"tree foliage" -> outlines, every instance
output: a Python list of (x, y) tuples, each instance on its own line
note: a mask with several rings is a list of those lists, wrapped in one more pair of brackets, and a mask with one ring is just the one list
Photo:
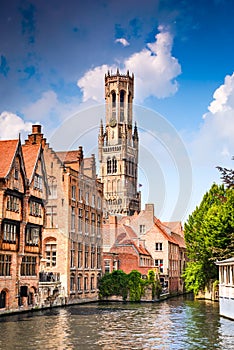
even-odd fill
[(215, 261), (225, 259), (233, 256), (234, 246), (234, 192), (232, 188), (225, 188), (223, 184), (219, 186), (215, 184), (211, 187), (210, 191), (205, 194), (201, 203), (189, 217), (187, 222), (185, 225), (185, 238), (187, 249), (188, 257), (190, 261), (187, 266), (184, 275), (186, 287), (188, 291), (192, 291), (196, 294), (199, 290), (204, 288), (210, 281), (218, 278), (218, 270), (215, 264)]
[(139, 302), (144, 294), (146, 287), (150, 286), (152, 289), (152, 298), (153, 300), (156, 294), (159, 299), (159, 297), (162, 289), (159, 281), (154, 271), (150, 270), (146, 279), (142, 279), (140, 272), (136, 270), (131, 271), (128, 275), (121, 270), (117, 270), (106, 274), (100, 279), (99, 284), (99, 298), (101, 299), (112, 296), (121, 296), (123, 300), (126, 300), (129, 295), (129, 301)]

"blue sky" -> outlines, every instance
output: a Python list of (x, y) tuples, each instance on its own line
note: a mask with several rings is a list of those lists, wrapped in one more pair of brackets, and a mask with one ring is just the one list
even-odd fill
[(120, 1), (63, 0), (37, 1), (13, 1), (1, 0), (0, 23), (0, 139), (13, 138), (20, 132), (23, 140), (33, 123), (42, 123), (45, 136), (56, 149), (76, 147), (82, 143), (86, 155), (96, 151), (97, 142), (96, 133), (100, 119), (104, 117), (104, 74), (109, 69), (114, 72), (118, 66), (123, 74), (128, 69), (135, 74), (135, 118), (139, 124), (141, 142), (139, 176), (143, 202), (155, 202), (156, 214), (163, 220), (184, 220), (199, 202), (214, 181), (219, 182), (219, 174), (215, 167), (219, 165), (233, 168), (234, 130), (234, 80), (233, 69), (234, 55), (233, 2), (229, 0), (192, 1), (150, 0), (142, 2), (130, 0)]

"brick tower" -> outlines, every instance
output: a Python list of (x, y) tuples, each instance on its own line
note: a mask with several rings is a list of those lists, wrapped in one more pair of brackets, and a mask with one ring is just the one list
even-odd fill
[(109, 72), (105, 75), (105, 90), (106, 112), (106, 122), (105, 129), (101, 120), (98, 144), (99, 148), (100, 174), (101, 180), (104, 185), (104, 197), (106, 201), (106, 209), (108, 214), (133, 215), (135, 211), (140, 212), (140, 194), (137, 190), (138, 180), (137, 181), (138, 161), (138, 133), (136, 123), (134, 129), (132, 123), (133, 116), (132, 109), (132, 104), (134, 96), (134, 75), (130, 76), (128, 71), (126, 75), (121, 75), (117, 69), (116, 75)]

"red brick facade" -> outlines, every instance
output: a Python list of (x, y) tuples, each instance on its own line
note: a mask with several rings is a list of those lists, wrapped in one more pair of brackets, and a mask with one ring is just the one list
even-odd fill
[(35, 305), (37, 302), (39, 274), (39, 267), (42, 248), (42, 240), (43, 228), (45, 221), (45, 201), (47, 197), (47, 186), (42, 147), (33, 144), (21, 146), (20, 140), (10, 140), (8, 141), (0, 141), (0, 223), (1, 227), (0, 244), (0, 311), (18, 308), (22, 308)]

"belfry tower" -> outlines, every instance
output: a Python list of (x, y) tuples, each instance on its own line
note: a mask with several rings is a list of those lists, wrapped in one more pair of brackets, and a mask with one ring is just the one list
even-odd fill
[(100, 178), (104, 185), (104, 198), (106, 201), (106, 208), (108, 213), (112, 215), (116, 214), (125, 215), (133, 215), (135, 211), (140, 212), (140, 194), (137, 190), (138, 182), (137, 178), (138, 166), (138, 145), (139, 141), (138, 136), (137, 125), (133, 129), (132, 121), (133, 117), (132, 108), (132, 104), (134, 96), (134, 75), (130, 76), (128, 71), (126, 75), (121, 75), (118, 69), (115, 75), (108, 72), (105, 76), (105, 90), (106, 112), (106, 126), (104, 127), (101, 120), (98, 144), (99, 151), (100, 171)]

